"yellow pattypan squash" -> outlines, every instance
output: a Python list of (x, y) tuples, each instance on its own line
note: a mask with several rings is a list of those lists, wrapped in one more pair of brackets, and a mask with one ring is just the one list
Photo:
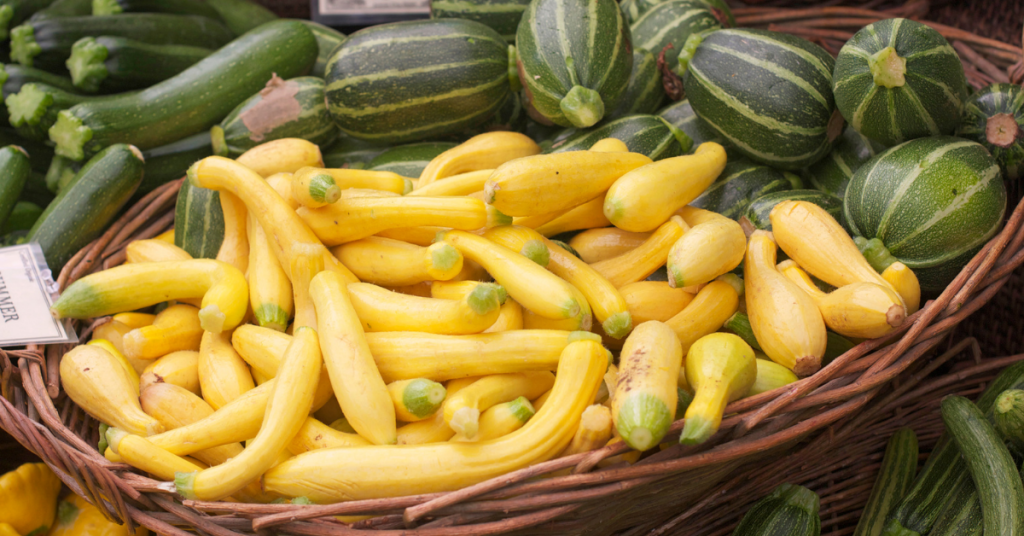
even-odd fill
[(80, 497), (72, 494), (61, 501), (58, 507), (56, 522), (48, 536), (144, 536), (148, 535), (148, 530), (140, 526), (134, 535), (130, 533), (125, 525), (118, 524), (107, 519), (99, 509)]
[(19, 534), (26, 536), (33, 534), (43, 534), (53, 525), (57, 499), (62, 483), (54, 473), (43, 463), (29, 463), (21, 466), (17, 469), (0, 476), (0, 524), (8, 524)]

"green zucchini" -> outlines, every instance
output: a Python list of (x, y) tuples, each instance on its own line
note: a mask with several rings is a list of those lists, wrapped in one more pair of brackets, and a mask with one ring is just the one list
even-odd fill
[(832, 143), (842, 132), (842, 116), (836, 111), (831, 91), (834, 60), (830, 54), (819, 46), (793, 35), (757, 29), (729, 29), (712, 32), (703, 37), (688, 63), (683, 78), (686, 95), (697, 114), (713, 129), (744, 155), (755, 161), (782, 169), (797, 170), (817, 162), (831, 150)]
[(827, 366), (831, 361), (847, 352), (855, 346), (853, 342), (838, 334), (831, 331), (827, 331), (826, 348), (822, 361), (822, 367)]
[[(925, 535), (932, 527), (960, 486), (959, 481), (970, 477), (956, 444), (944, 437), (930, 455), (923, 469), (895, 509), (890, 513), (884, 535), (893, 536), (897, 528), (906, 528)], [(989, 385), (976, 402), (977, 407), (984, 413), (989, 414), (992, 410), (998, 395), (1009, 389), (1024, 389), (1024, 362), (1019, 362), (1004, 369)]]
[(323, 161), (326, 168), (342, 168), (365, 169), (374, 158), (389, 148), (385, 145), (375, 144), (346, 136), (341, 134), (335, 142), (325, 148), (321, 148)]
[(316, 40), (301, 22), (283, 20), (267, 24), (240, 37), (176, 76), (132, 95), (90, 103), (82, 103), (60, 113), (56, 124), (50, 130), (50, 139), (56, 143), (58, 153), (76, 161), (109, 145), (129, 140), (141, 149), (148, 149), (176, 141), (210, 128), (230, 112), (238, 103), (262, 88), (274, 73), (286, 79), (305, 73), (315, 60), (317, 53)]
[(754, 335), (748, 316), (744, 313), (740, 312), (736, 312), (724, 323), (723, 328), (737, 335), (741, 338), (754, 350), (758, 352), (763, 352)]
[(736, 536), (818, 536), (820, 532), (820, 518), (819, 514), (820, 500), (817, 494), (806, 488), (786, 483), (779, 486), (770, 494), (753, 505), (744, 516), (732, 534)]
[(95, 156), (82, 168), (68, 187), (62, 190), (58, 196), (47, 208), (28, 234), (28, 240), (39, 242), (49, 267), (54, 273), (58, 273), (72, 256), (103, 232), (131, 197), (142, 181), (144, 165), (141, 152), (131, 145), (118, 144), (109, 147)]
[(669, 123), (686, 134), (692, 141), (691, 151), (696, 149), (699, 145), (708, 142), (714, 142), (723, 145), (731, 162), (738, 154), (727, 141), (695, 114), (689, 100), (685, 99), (669, 105), (656, 113)]
[(462, 19), (438, 19), (434, 20), (398, 22), (369, 27), (352, 34), (332, 55), (325, 75), (327, 106), (338, 127), (347, 135), (368, 141), (393, 144), (416, 141), (454, 134), (483, 123), (503, 104), (510, 89), (508, 66), (508, 45), (494, 30), (482, 24)]
[(33, 14), (28, 20), (33, 22), (53, 18), (71, 17), (88, 16), (92, 14), (92, 0), (56, 0), (47, 7)]
[(214, 154), (234, 158), (261, 143), (283, 138), (302, 138), (318, 145), (328, 145), (337, 137), (338, 131), (327, 111), (324, 96), (324, 80), (311, 76), (294, 78), (286, 81), (274, 75), (267, 83), (265, 87), (241, 103), (218, 125), (213, 127), (211, 131)]
[(1006, 439), (1014, 444), (1020, 449), (1024, 449), (1024, 390), (1015, 389), (1005, 391), (998, 397), (994, 407), (994, 419), (997, 429)]
[(964, 69), (958, 54), (938, 31), (922, 23), (902, 18), (891, 18), (870, 24), (858, 31), (841, 49), (835, 63), (833, 92), (838, 109), (857, 131), (887, 147), (917, 138), (952, 134), (960, 121), (962, 107), (967, 95)]
[(615, 109), (626, 87), (632, 70), (631, 33), (615, 0), (534, 0), (524, 13), (517, 31), (516, 46), (520, 79), (524, 85), (524, 103), (534, 119), (544, 123), (585, 128), (596, 124), (610, 111)]
[(919, 448), (917, 436), (911, 428), (901, 428), (890, 438), (883, 459), (882, 464), (868, 500), (855, 530), (854, 536), (878, 536), (882, 533), (887, 515), (911, 485), (917, 470)]
[(422, 142), (393, 147), (382, 152), (369, 162), (368, 168), (377, 171), (389, 171), (405, 177), (418, 178), (430, 161), (445, 151), (456, 146), (458, 144), (447, 142)]
[(547, 152), (555, 153), (588, 149), (600, 140), (606, 138), (615, 138), (624, 142), (631, 152), (641, 153), (655, 160), (681, 155), (690, 151), (691, 140), (688, 136), (659, 117), (651, 115), (633, 115), (611, 121), (590, 129), (579, 130), (563, 140), (555, 141)]
[(27, 153), (20, 147), (13, 145), (9, 145), (0, 149), (0, 228), (5, 227), (6, 223), (21, 195), (31, 171), (30, 161)]
[(220, 18), (224, 23), (234, 34), (239, 36), (267, 23), (277, 20), (278, 18), (273, 12), (258, 3), (248, 0), (204, 0), (208, 5), (217, 12)]
[(346, 38), (344, 34), (334, 29), (312, 21), (306, 20), (300, 20), (312, 32), (318, 43), (318, 54), (317, 59), (311, 70), (310, 75), (322, 78), (326, 75), (326, 67), (330, 57), (340, 44), (344, 42)]
[(210, 136), (209, 132), (201, 132), (176, 142), (142, 151), (145, 159), (144, 178), (137, 192), (136, 197), (143, 195), (168, 182), (184, 177), (188, 168), (195, 162), (213, 154)]
[(777, 204), (787, 200), (808, 201), (823, 208), (839, 222), (843, 224), (843, 201), (837, 197), (822, 191), (806, 189), (802, 190), (793, 190), (770, 193), (758, 198), (751, 202), (745, 216), (755, 228), (771, 231), (772, 227), (769, 217), (771, 211)]
[[(626, 21), (631, 24), (638, 20), (641, 16), (654, 7), (659, 4), (670, 0), (621, 0), (620, 7), (624, 14)], [(736, 26), (736, 22), (731, 10), (724, 0), (699, 0), (699, 2), (707, 6), (715, 15), (723, 27), (731, 28)]]
[(977, 91), (967, 99), (958, 129), (957, 135), (982, 144), (999, 163), (1005, 179), (1017, 180), (1024, 172), (1024, 133), (1021, 128), (1024, 123), (1024, 90), (1017, 84), (994, 84)]
[(942, 417), (947, 431), (958, 447), (978, 492), (982, 508), (984, 533), (988, 536), (1018, 536), (1024, 533), (1024, 484), (1019, 477), (1018, 469), (998, 432), (988, 421), (980, 409), (964, 397), (952, 396), (942, 400), (941, 409)]
[(48, 190), (56, 194), (60, 192), (61, 186), (65, 186), (70, 183), (73, 178), (81, 168), (81, 163), (75, 162), (69, 159), (55, 155), (52, 159), (49, 167), (45, 176), (46, 185)]
[(531, 2), (528, 0), (430, 0), (430, 15), (432, 19), (460, 18), (481, 23), (493, 29), (498, 33), (510, 44), (515, 44), (516, 32), (523, 14)]
[(66, 64), (75, 86), (86, 92), (104, 91), (109, 92), (145, 88), (174, 76), (212, 53), (212, 49), (185, 45), (153, 45), (122, 37), (100, 36), (96, 37), (84, 37), (75, 43)]
[(732, 219), (737, 220), (746, 213), (752, 201), (770, 193), (787, 191), (804, 187), (801, 180), (795, 175), (751, 162), (741, 157), (729, 161), (715, 182), (689, 205), (715, 212)]
[(928, 534), (932, 536), (981, 536), (983, 532), (983, 518), (978, 491), (972, 479), (968, 478), (960, 481), (957, 487), (952, 493), (949, 502), (944, 506), (941, 514)]
[(42, 82), (70, 91), (77, 91), (69, 78), (57, 75), (40, 70), (21, 66), (17, 64), (0, 64), (0, 85), (2, 89), (0, 93), (0, 125), (5, 126), (9, 125), (8, 120), (8, 113), (3, 100), (8, 96), (19, 91), (25, 83)]
[(868, 160), (885, 149), (881, 145), (868, 139), (851, 127), (847, 126), (842, 134), (836, 141), (832, 150), (823, 159), (803, 170), (801, 174), (813, 188), (826, 192), (842, 199), (855, 172)]
[(109, 16), (69, 17), (27, 22), (13, 29), (11, 58), (26, 66), (39, 68), (58, 73), (66, 72), (65, 62), (71, 54), (73, 45), (83, 37), (99, 35), (124, 37), (151, 44), (170, 44), (197, 46), (214, 49), (226, 44), (233, 37), (230, 31), (217, 21), (204, 17), (180, 15), (141, 13), (132, 13), (123, 15)]
[(844, 212), (851, 234), (869, 239), (878, 238), (891, 255), (912, 269), (925, 292), (941, 292), (983, 245), (1001, 229), (1007, 202), (1007, 196), (998, 164), (982, 145), (960, 138), (941, 136), (913, 140), (889, 149), (868, 161), (854, 175), (846, 191)]
[(175, 245), (183, 249), (195, 258), (216, 258), (224, 237), (224, 218), (218, 191), (192, 186), (186, 179), (179, 190), (175, 212)]
[(54, 0), (2, 0), (0, 3), (0, 40), (7, 40), (10, 36), (9, 31), (12, 27), (16, 26), (37, 12), (48, 7)]
[(55, 195), (47, 189), (44, 175), (34, 171), (30, 175), (21, 194), (20, 201), (27, 201), (40, 206), (48, 207), (51, 202), (55, 199)]
[(665, 99), (665, 94), (662, 82), (662, 76), (657, 66), (657, 59), (650, 51), (640, 48), (634, 48), (633, 55), (632, 71), (626, 88), (617, 107), (605, 115), (609, 120), (634, 114), (653, 114)]
[(651, 51), (656, 57), (668, 47), (664, 57), (668, 68), (675, 71), (678, 65), (679, 53), (690, 36), (721, 29), (721, 25), (709, 6), (698, 0), (670, 0), (654, 5), (642, 15), (630, 24), (633, 46)]
[(0, 129), (0, 147), (8, 145), (16, 145), (26, 150), (30, 158), (33, 171), (41, 174), (45, 174), (54, 155), (53, 149), (47, 145), (20, 136), (15, 130), (9, 129)]
[(80, 103), (96, 101), (111, 98), (111, 96), (95, 96), (83, 95), (65, 90), (42, 83), (30, 83), (23, 86), (19, 92), (7, 96), (5, 100), (10, 123), (18, 132), (22, 136), (28, 139), (41, 142), (48, 140), (48, 131), (56, 122), (60, 112)]
[(92, 14), (96, 16), (109, 15), (115, 15), (123, 13), (163, 13), (183, 15), (195, 15), (207, 17), (216, 20), (220, 20), (218, 13), (203, 0), (92, 0)]
[(18, 201), (13, 208), (9, 216), (0, 233), (5, 235), (17, 231), (28, 231), (38, 219), (44, 210), (34, 203), (27, 201)]

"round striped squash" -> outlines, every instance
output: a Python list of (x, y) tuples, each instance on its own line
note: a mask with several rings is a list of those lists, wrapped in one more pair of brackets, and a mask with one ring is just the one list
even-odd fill
[(736, 220), (745, 214), (752, 201), (770, 193), (802, 188), (802, 182), (799, 177), (788, 172), (782, 172), (767, 166), (760, 165), (743, 158), (737, 158), (729, 161), (715, 182), (689, 205), (695, 207), (715, 212), (732, 219)]
[(824, 49), (800, 38), (777, 32), (749, 29), (729, 29), (709, 33), (696, 49), (685, 73), (684, 84), (687, 97), (698, 116), (742, 154), (755, 161), (782, 169), (795, 170), (811, 165), (827, 154), (835, 138), (841, 133), (842, 117), (835, 111), (831, 88), (833, 59)]
[(843, 213), (843, 200), (826, 192), (810, 189), (792, 189), (794, 190), (772, 192), (754, 199), (750, 204), (744, 216), (755, 228), (771, 231), (772, 227), (769, 215), (776, 205), (784, 201), (805, 201), (813, 203), (824, 209), (846, 228)]
[(993, 84), (976, 92), (967, 100), (957, 135), (980, 143), (988, 149), (998, 162), (1006, 179), (1018, 179), (1024, 172), (1024, 90), (1017, 84)]
[(728, 142), (695, 114), (688, 100), (684, 99), (661, 109), (657, 114), (670, 124), (684, 132), (692, 141), (691, 150), (695, 150), (700, 144), (707, 142), (717, 142), (725, 148), (730, 161), (739, 157)]
[(655, 160), (681, 155), (690, 152), (692, 142), (684, 133), (673, 127), (660, 117), (651, 115), (633, 115), (608, 122), (593, 128), (577, 131), (563, 139), (556, 138), (548, 152), (552, 153), (587, 150), (601, 139), (615, 138), (624, 142), (631, 152), (643, 154)]
[(807, 182), (816, 189), (843, 198), (848, 185), (853, 175), (861, 165), (869, 159), (886, 148), (868, 139), (848, 125), (841, 136), (836, 140), (833, 150), (823, 159), (802, 171), (802, 175)]
[[(625, 17), (626, 23), (631, 24), (638, 20), (642, 15), (658, 4), (672, 0), (621, 0), (620, 7)], [(723, 27), (736, 27), (736, 22), (731, 10), (724, 0), (696, 0), (707, 6), (721, 23)]]
[(915, 271), (924, 291), (940, 292), (970, 259), (1001, 227), (1006, 205), (1006, 194), (998, 164), (981, 144), (961, 138), (941, 136), (916, 139), (891, 148), (868, 161), (853, 175), (844, 200), (844, 212), (852, 234), (869, 239), (877, 237), (894, 257)]
[(530, 0), (430, 0), (430, 15), (432, 19), (439, 19), (456, 18), (470, 20), (481, 23), (495, 30), (509, 43), (514, 43), (516, 31), (523, 14), (529, 4)]
[(598, 123), (607, 112), (615, 109), (627, 85), (632, 69), (632, 49), (630, 31), (615, 0), (534, 0), (527, 9), (518, 28), (516, 40), (519, 74), (524, 87), (524, 103), (531, 117), (542, 123), (585, 128)]
[(393, 144), (433, 138), (456, 133), (481, 124), (493, 115), (504, 102), (510, 88), (508, 73), (508, 45), (497, 32), (480, 23), (457, 18), (392, 23), (370, 27), (352, 34), (334, 53), (329, 61), (325, 79), (328, 109), (340, 129), (350, 136), (369, 141)]
[(965, 74), (959, 57), (943, 36), (933, 29), (921, 23), (901, 18), (883, 20), (865, 27), (859, 31), (842, 47), (835, 64), (833, 90), (838, 108), (853, 127), (866, 136), (888, 147), (916, 138), (954, 133), (958, 124), (963, 103), (967, 95)]
[(678, 64), (678, 56), (688, 38), (694, 34), (721, 28), (721, 24), (707, 5), (699, 0), (671, 0), (654, 5), (630, 25), (634, 47), (648, 49), (657, 57), (666, 47), (671, 47), (665, 54), (666, 63), (670, 69), (675, 70)]
[(658, 69), (655, 56), (650, 52), (641, 48), (634, 48), (633, 53), (633, 62), (632, 71), (625, 91), (617, 107), (611, 112), (606, 115), (606, 119), (612, 119), (634, 114), (649, 114), (654, 113), (665, 99), (661, 73)]

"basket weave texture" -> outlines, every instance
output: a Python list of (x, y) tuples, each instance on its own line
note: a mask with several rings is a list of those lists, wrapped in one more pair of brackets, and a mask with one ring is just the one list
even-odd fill
[[(159, 488), (159, 483), (125, 465), (110, 463), (96, 449), (96, 423), (60, 391), (59, 359), (71, 346), (55, 345), (0, 353), (0, 427), (47, 463), (72, 491), (99, 505), (110, 517), (169, 535), (188, 536), (185, 527), (215, 536), (238, 536), (263, 530), (312, 536), (349, 535), (364, 532), (448, 536), (486, 534), (643, 534), (660, 526), (662, 534), (690, 534), (705, 525), (723, 535), (728, 528), (707, 517), (755, 498), (755, 490), (737, 487), (752, 475), (767, 490), (774, 473), (736, 473), (737, 469), (768, 460), (780, 466), (779, 459), (798, 447), (829, 456), (893, 407), (923, 412), (911, 397), (920, 391), (900, 392), (894, 380), (908, 374), (925, 377), (937, 367), (926, 359), (966, 318), (994, 298), (1024, 261), (1024, 203), (1019, 203), (1002, 229), (971, 261), (945, 291), (888, 336), (860, 344), (811, 377), (786, 387), (730, 404), (720, 430), (708, 443), (693, 447), (675, 445), (629, 465), (596, 466), (599, 461), (627, 451), (624, 443), (547, 462), (453, 492), (316, 506), (233, 504), (186, 501)], [(922, 17), (928, 10), (927, 2), (913, 1), (894, 10), (883, 12), (844, 7), (793, 9), (754, 7), (735, 10), (740, 25), (772, 28), (804, 36), (834, 52), (860, 26), (891, 16)], [(77, 254), (57, 278), (61, 288), (89, 273), (124, 261), (124, 247), (132, 240), (152, 237), (172, 227), (178, 180), (151, 192), (125, 213), (105, 234)], [(1018, 78), (1023, 71), (1019, 47), (932, 23), (958, 48), (973, 86)], [(77, 325), (83, 342), (106, 317)], [(336, 515), (373, 516), (350, 525), (335, 519)], [(959, 385), (962, 375), (948, 375), (933, 381)], [(666, 441), (672, 445), (683, 425), (675, 422)], [(572, 469), (571, 475), (536, 478), (562, 469)]]

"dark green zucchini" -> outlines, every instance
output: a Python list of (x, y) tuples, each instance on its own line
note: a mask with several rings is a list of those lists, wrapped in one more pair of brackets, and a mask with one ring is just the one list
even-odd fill
[(9, 31), (12, 27), (16, 26), (37, 12), (48, 7), (54, 0), (2, 0), (0, 3), (0, 40), (5, 40), (9, 38)]
[(316, 61), (309, 75), (322, 78), (325, 76), (327, 63), (332, 53), (346, 39), (346, 35), (334, 29), (312, 21), (306, 20), (300, 20), (313, 34), (317, 41), (319, 53)]
[(26, 152), (19, 146), (9, 145), (0, 149), (0, 228), (5, 227), (6, 223), (21, 195), (27, 180), (31, 172), (30, 160)]
[(141, 152), (131, 145), (118, 144), (109, 147), (92, 158), (79, 172), (74, 179), (47, 208), (29, 232), (28, 240), (39, 242), (50, 269), (58, 273), (69, 259), (79, 250), (102, 233), (131, 197), (142, 181), (144, 165)]
[(187, 45), (215, 49), (229, 42), (233, 36), (229, 30), (217, 21), (204, 17), (181, 15), (134, 13), (114, 16), (67, 17), (26, 23), (13, 29), (11, 58), (24, 65), (58, 73), (66, 72), (65, 62), (71, 54), (73, 45), (83, 37), (100, 35), (124, 37), (151, 44), (168, 45)]
[(994, 409), (994, 419), (996, 427), (1001, 434), (1020, 449), (1024, 449), (1024, 390), (1014, 389), (1005, 391), (997, 398)]
[(783, 172), (767, 166), (756, 164), (744, 158), (729, 159), (724, 169), (714, 183), (689, 205), (715, 212), (732, 219), (737, 220), (746, 213), (752, 201), (770, 193), (787, 191), (802, 188), (803, 184), (797, 176), (787, 172)]
[(57, 144), (57, 153), (76, 160), (112, 144), (130, 141), (140, 149), (148, 149), (176, 141), (210, 128), (224, 117), (240, 102), (262, 88), (274, 73), (286, 79), (305, 73), (317, 58), (317, 43), (311, 32), (300, 22), (283, 20), (267, 24), (235, 40), (181, 73), (136, 94), (90, 103), (82, 103), (62, 112), (50, 133), (50, 139)]
[(754, 335), (748, 316), (744, 313), (740, 312), (736, 312), (724, 323), (723, 328), (737, 335), (745, 341), (755, 351), (761, 352), (762, 350)]
[(777, 204), (787, 200), (808, 201), (823, 208), (839, 222), (843, 224), (843, 201), (837, 197), (821, 191), (803, 189), (805, 190), (794, 190), (771, 193), (758, 198), (751, 202), (745, 216), (757, 229), (771, 230), (771, 223), (769, 219), (770, 212)]
[(38, 219), (44, 210), (34, 203), (27, 201), (18, 201), (15, 205), (10, 214), (0, 233), (5, 235), (17, 231), (28, 231)]
[(984, 534), (988, 536), (1018, 536), (1024, 533), (1024, 484), (1019, 477), (1018, 469), (1001, 436), (989, 422), (982, 411), (965, 397), (951, 396), (943, 400), (941, 406), (942, 417), (947, 431), (959, 449), (978, 492), (982, 509)]
[(19, 92), (24, 83), (43, 82), (70, 91), (77, 91), (69, 78), (57, 75), (40, 70), (26, 67), (16, 64), (0, 64), (0, 85), (3, 89), (0, 93), (0, 125), (5, 126), (9, 125), (6, 105), (1, 101), (11, 94)]
[(968, 478), (960, 481), (956, 489), (952, 493), (949, 502), (943, 507), (942, 512), (930, 531), (928, 536), (981, 536), (983, 532), (983, 520), (980, 500), (977, 489), (972, 479)]
[(47, 207), (55, 199), (55, 195), (47, 189), (44, 175), (33, 170), (29, 177), (22, 192), (20, 201), (27, 201), (40, 206)]
[(782, 484), (770, 494), (759, 501), (750, 508), (734, 531), (732, 536), (818, 536), (820, 532), (820, 521), (819, 512), (820, 500), (817, 494), (806, 488), (789, 484)]
[(46, 8), (36, 12), (27, 20), (32, 21), (37, 21), (54, 18), (88, 16), (92, 14), (92, 0), (55, 0)]
[(224, 218), (218, 191), (192, 186), (186, 179), (179, 190), (175, 212), (175, 245), (183, 249), (195, 258), (215, 258), (218, 253), (224, 237)]
[(248, 0), (204, 0), (208, 5), (215, 10), (228, 28), (236, 35), (241, 35), (264, 24), (279, 19), (272, 11), (255, 2)]
[(397, 146), (384, 151), (370, 161), (368, 168), (377, 171), (389, 171), (405, 177), (418, 178), (429, 162), (443, 152), (456, 146), (456, 143), (444, 142), (422, 142)]
[(54, 154), (54, 150), (47, 145), (22, 137), (14, 129), (0, 129), (0, 146), (12, 145), (16, 145), (26, 150), (29, 155), (31, 162), (33, 171), (44, 175), (48, 169)]
[(47, 189), (55, 194), (59, 193), (61, 186), (65, 186), (70, 183), (73, 178), (81, 168), (81, 163), (75, 162), (69, 159), (55, 155), (53, 158), (45, 176), (45, 180)]
[(688, 136), (659, 117), (651, 115), (633, 115), (614, 120), (589, 129), (579, 130), (563, 140), (555, 141), (547, 152), (554, 153), (581, 150), (587, 150), (602, 138), (615, 138), (624, 142), (631, 151), (643, 154), (655, 160), (681, 155), (690, 151), (691, 140)]
[(218, 125), (212, 128), (211, 133), (214, 153), (223, 156), (236, 157), (259, 144), (282, 138), (302, 138), (318, 145), (326, 145), (334, 141), (339, 133), (327, 111), (324, 95), (324, 80), (311, 76), (294, 78), (286, 81), (273, 75), (264, 88), (241, 103)]
[(28, 139), (42, 142), (48, 140), (48, 130), (56, 123), (59, 112), (80, 103), (105, 99), (113, 96), (95, 96), (83, 95), (65, 90), (42, 83), (31, 83), (23, 86), (19, 92), (7, 96), (5, 100), (10, 123), (18, 132), (22, 136)]
[(174, 76), (212, 53), (213, 49), (184, 45), (154, 45), (122, 37), (100, 36), (82, 38), (72, 46), (71, 55), (66, 64), (75, 86), (86, 92), (104, 91), (111, 92), (145, 88)]
[(115, 15), (123, 13), (163, 13), (183, 15), (195, 15), (207, 17), (216, 20), (220, 20), (218, 13), (203, 0), (92, 0), (92, 14), (96, 16), (109, 15)]
[(362, 169), (367, 168), (370, 162), (377, 156), (387, 150), (389, 146), (367, 142), (341, 134), (336, 141), (326, 148), (321, 147), (322, 157), (326, 168), (343, 168)]
[(168, 182), (184, 177), (188, 168), (195, 162), (213, 154), (210, 136), (208, 132), (201, 132), (176, 142), (144, 151), (145, 165), (144, 179), (136, 193), (136, 197), (143, 195)]
[(889, 440), (878, 475), (866, 505), (855, 530), (854, 536), (878, 536), (882, 533), (887, 515), (911, 485), (917, 470), (919, 448), (917, 436), (911, 428), (901, 428)]
[(665, 94), (662, 82), (662, 75), (657, 66), (656, 56), (651, 52), (641, 48), (634, 48), (633, 53), (632, 71), (625, 91), (620, 99), (618, 106), (606, 115), (607, 120), (634, 114), (653, 114), (665, 99)]

